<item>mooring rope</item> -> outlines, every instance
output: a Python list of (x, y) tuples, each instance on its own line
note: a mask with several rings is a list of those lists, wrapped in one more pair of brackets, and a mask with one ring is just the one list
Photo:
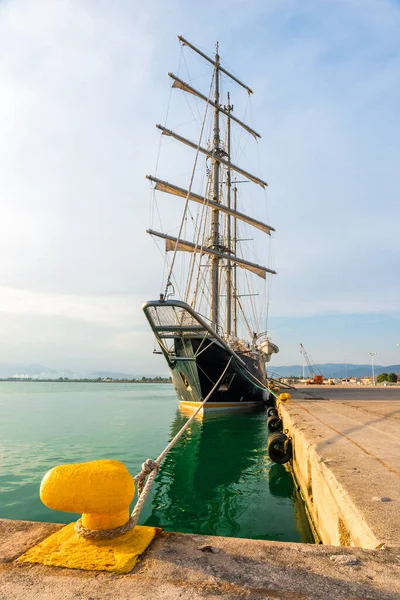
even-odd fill
[[(279, 398), (279, 394), (274, 390), (270, 388), (256, 377), (255, 375), (249, 372), (248, 371), (249, 375), (253, 378), (253, 380), (249, 378), (243, 368), (239, 367), (241, 371), (245, 378), (257, 388), (264, 391), (268, 391), (271, 394), (277, 399)], [(255, 381), (259, 384), (261, 385), (256, 385)], [(290, 389), (297, 389), (295, 388), (287, 388)]]
[(116, 528), (104, 530), (91, 530), (84, 527), (80, 518), (75, 525), (75, 532), (81, 537), (87, 539), (96, 540), (113, 539), (122, 535), (132, 530), (136, 525), (145, 502), (160, 467), (161, 462), (177, 442), (193, 421), (197, 415), (204, 406), (220, 383), (224, 376), (233, 358), (232, 355), (219, 378), (209, 393), (196, 410), (170, 442), (156, 460), (148, 459), (142, 464), (141, 471), (133, 478), (138, 485), (138, 499), (128, 522), (121, 526)]

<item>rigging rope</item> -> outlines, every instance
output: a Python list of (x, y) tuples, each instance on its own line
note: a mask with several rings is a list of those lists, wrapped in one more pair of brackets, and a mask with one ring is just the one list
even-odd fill
[(168, 277), (164, 295), (167, 296), (168, 288), (172, 274), (172, 272), (175, 262), (178, 246), (182, 231), (183, 225), (186, 215), (188, 209), (189, 201), (198, 159), (200, 151), (201, 142), (206, 121), (207, 114), (212, 91), (213, 88), (214, 74), (213, 75), (207, 100), (201, 130), (197, 147), (195, 159), (192, 171), (191, 179), (186, 198), (185, 206), (175, 246), (174, 252)]
[(253, 332), (251, 329), (247, 319), (240, 300), (238, 295), (236, 295), (236, 300), (237, 304), (239, 307), (243, 317), (244, 321), (245, 324), (248, 330), (251, 339), (253, 336)]
[[(153, 227), (154, 217), (154, 208), (156, 208), (161, 228), (162, 228), (161, 218), (158, 206), (154, 188), (152, 188), (153, 192), (153, 201), (151, 205), (150, 216), (150, 226)], [(164, 126), (166, 127), (168, 119), (171, 104), (172, 92), (172, 87), (170, 87), (167, 106), (164, 122)], [(160, 136), (157, 153), (156, 160), (155, 172), (155, 176), (157, 176), (162, 142), (162, 136)], [(180, 56), (177, 70), (179, 76), (181, 65), (181, 54)], [(182, 49), (181, 52), (182, 55)]]
[(138, 498), (130, 518), (127, 523), (117, 528), (105, 530), (92, 530), (84, 528), (80, 518), (75, 525), (75, 532), (81, 537), (94, 540), (109, 539), (113, 539), (122, 535), (132, 530), (137, 524), (141, 511), (148, 496), (155, 478), (159, 470), (161, 462), (175, 445), (183, 434), (191, 424), (197, 415), (207, 402), (219, 385), (223, 378), (233, 358), (232, 355), (219, 378), (209, 393), (196, 410), (170, 442), (156, 460), (148, 459), (142, 464), (142, 469), (134, 478), (138, 485)]
[[(198, 249), (202, 250), (204, 246), (206, 226), (207, 222), (207, 217), (206, 208), (208, 207), (208, 202), (209, 180), (207, 184), (205, 197), (207, 202), (202, 205), (200, 220), (200, 223), (197, 229), (197, 236), (193, 253), (189, 275), (187, 282), (185, 297), (185, 301), (187, 302), (189, 297), (192, 280), (194, 271), (196, 256)], [(203, 231), (201, 243), (200, 245), (199, 243), (201, 232), (201, 225), (203, 222)], [(196, 285), (198, 284), (198, 276), (197, 281)], [(204, 214), (206, 214), (206, 216), (204, 219)], [(200, 271), (200, 265), (199, 268)]]
[[(275, 391), (271, 389), (265, 384), (261, 381), (253, 374), (248, 371), (245, 371), (239, 364), (239, 368), (246, 379), (253, 385), (258, 389), (267, 391), (272, 394), (275, 398), (278, 398), (279, 396)], [(245, 373), (249, 373), (253, 380), (250, 379)], [(257, 385), (254, 381), (254, 380), (258, 382), (261, 385)]]
[[(163, 268), (163, 279), (164, 281), (165, 271), (165, 266), (169, 267), (169, 264), (168, 257), (165, 252), (162, 251), (157, 242), (153, 237), (154, 244), (161, 255), (163, 259), (165, 264)], [(176, 277), (174, 276), (173, 275), (173, 279), (179, 294), (180, 294), (180, 289), (179, 284)]]

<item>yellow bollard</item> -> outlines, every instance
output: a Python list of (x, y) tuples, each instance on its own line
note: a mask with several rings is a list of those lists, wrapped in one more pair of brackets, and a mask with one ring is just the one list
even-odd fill
[[(135, 483), (127, 468), (119, 461), (109, 460), (98, 460), (93, 462), (57, 466), (50, 470), (43, 478), (40, 489), (40, 498), (45, 505), (55, 510), (82, 514), (82, 525), (87, 529), (97, 530), (114, 529), (128, 522), (130, 516), (129, 507), (134, 497)], [(71, 523), (29, 550), (17, 560), (21, 562), (36, 563), (77, 569), (128, 573), (136, 563), (139, 556), (146, 550), (156, 533), (156, 529), (152, 527), (137, 526), (129, 532), (113, 539), (92, 540), (79, 537), (75, 531), (75, 523)]]
[(129, 519), (129, 507), (133, 499), (135, 490), (134, 480), (125, 466), (117, 460), (98, 460), (92, 462), (77, 464), (70, 464), (54, 467), (43, 478), (40, 489), (40, 498), (47, 507), (59, 511), (82, 514), (82, 524), (85, 528), (95, 530), (112, 529), (125, 524)]
[(288, 393), (283, 393), (279, 395), (279, 401), (282, 402), (287, 402), (291, 397), (292, 396)]

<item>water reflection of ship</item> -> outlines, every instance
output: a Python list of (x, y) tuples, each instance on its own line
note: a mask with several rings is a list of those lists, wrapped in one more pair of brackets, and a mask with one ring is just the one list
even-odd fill
[(274, 464), (270, 467), (268, 481), (270, 494), (276, 497), (288, 498), (292, 497), (294, 502), (294, 518), (297, 530), (302, 541), (311, 543), (318, 540), (314, 536), (307, 514), (304, 502), (301, 496), (300, 491), (294, 483), (292, 476), (287, 465), (279, 464)]
[[(153, 512), (148, 522), (154, 525), (166, 528), (173, 526), (182, 531), (223, 535), (219, 532), (223, 529), (226, 535), (236, 535), (239, 529), (236, 498), (241, 492), (234, 487), (244, 475), (247, 469), (258, 460), (255, 449), (263, 447), (265, 440), (265, 424), (259, 415), (252, 415), (244, 422), (238, 415), (218, 416), (209, 415), (203, 419), (195, 421), (182, 441), (167, 457), (159, 475), (159, 480), (153, 501)], [(179, 410), (171, 428), (171, 436), (175, 435), (187, 418)]]
[[(268, 491), (268, 478), (271, 465), (267, 453), (267, 432), (264, 413), (250, 415), (244, 422), (240, 415), (218, 416), (208, 415), (201, 420), (195, 421), (176, 447), (167, 457), (157, 478), (153, 500), (153, 511), (145, 524), (181, 532), (244, 537), (270, 537), (264, 532), (268, 525), (265, 516), (268, 512), (268, 502), (272, 494), (284, 497), (288, 500), (282, 507), (282, 520), (290, 518), (287, 511), (294, 512), (290, 500), (293, 496), (293, 483), (290, 476), (282, 486), (276, 481)], [(178, 411), (171, 428), (171, 438), (181, 428), (187, 417)], [(274, 492), (276, 482), (280, 491)], [(256, 521), (262, 507), (262, 515)]]

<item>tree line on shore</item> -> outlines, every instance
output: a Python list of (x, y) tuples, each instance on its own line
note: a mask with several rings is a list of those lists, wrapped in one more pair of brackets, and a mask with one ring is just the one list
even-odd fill
[(389, 382), (393, 383), (397, 383), (398, 379), (398, 375), (393, 372), (389, 373), (389, 374), (384, 372), (378, 375), (376, 380), (378, 383)]

